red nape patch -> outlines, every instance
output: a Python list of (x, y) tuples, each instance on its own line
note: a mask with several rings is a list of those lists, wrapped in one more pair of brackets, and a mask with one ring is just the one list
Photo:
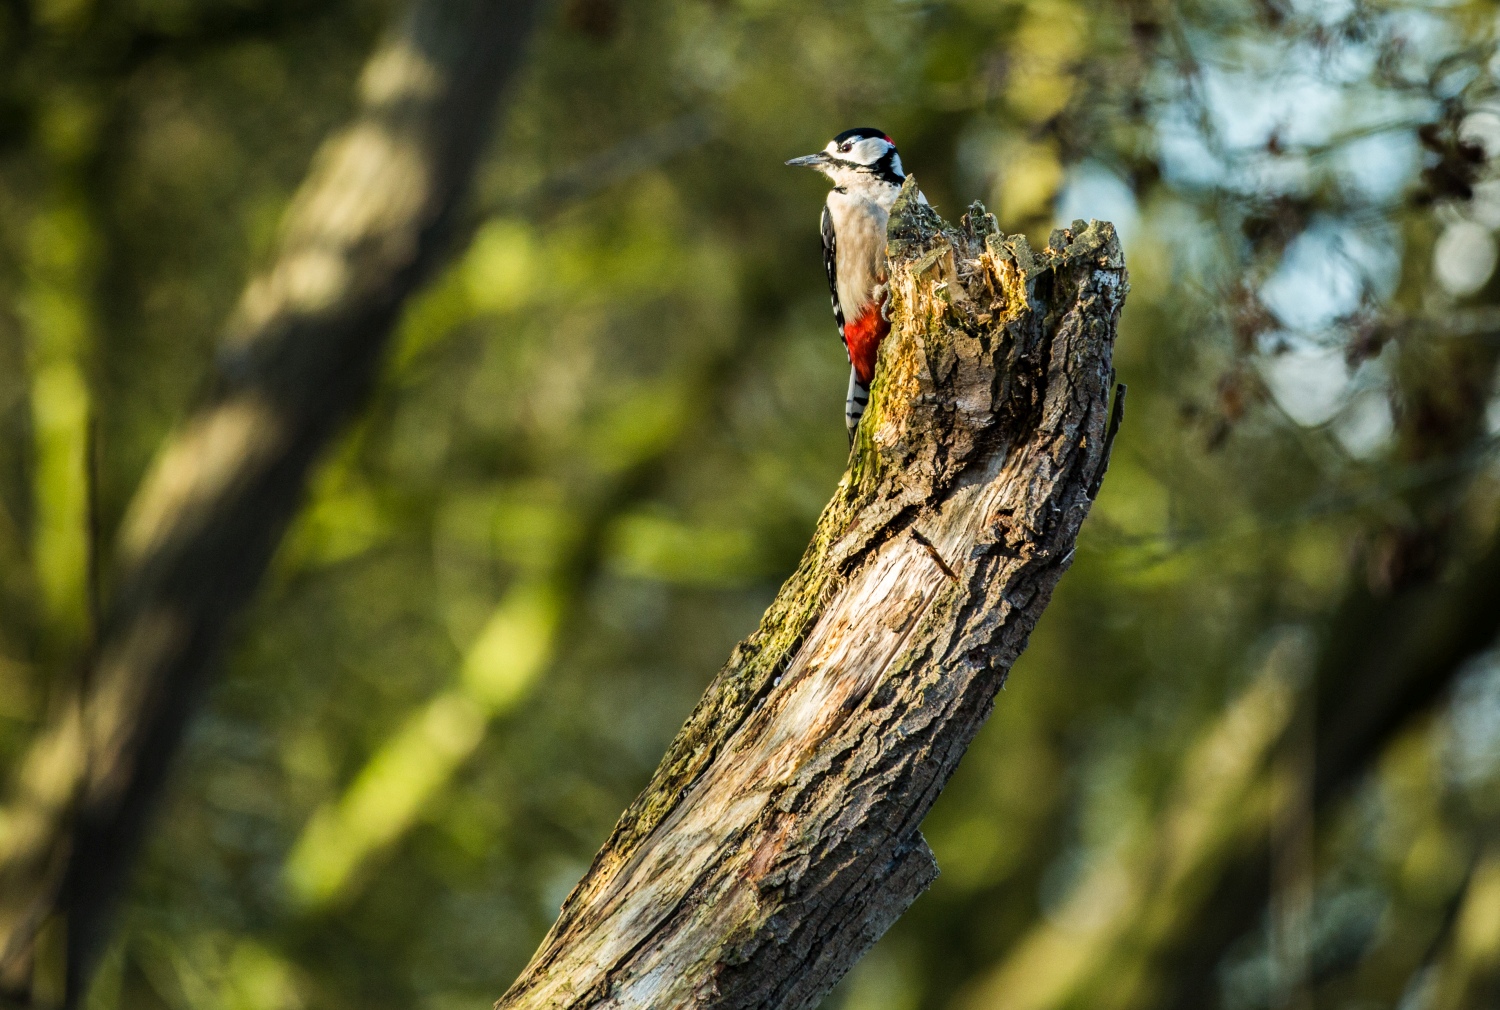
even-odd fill
[(890, 329), (890, 323), (882, 317), (880, 309), (883, 302), (869, 304), (853, 321), (845, 321), (844, 335), (850, 359), (860, 383), (868, 387), (872, 381), (879, 345)]

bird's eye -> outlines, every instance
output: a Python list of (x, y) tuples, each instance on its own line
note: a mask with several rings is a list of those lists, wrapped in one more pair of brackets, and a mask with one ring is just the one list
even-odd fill
[(845, 142), (841, 144), (838, 150), (842, 152), (846, 153), (851, 150), (852, 144), (849, 142)]

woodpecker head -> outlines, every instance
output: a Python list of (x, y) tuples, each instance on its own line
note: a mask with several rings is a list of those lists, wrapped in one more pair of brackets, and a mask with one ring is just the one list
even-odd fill
[(825, 174), (840, 191), (857, 190), (875, 187), (900, 187), (905, 179), (905, 172), (893, 141), (880, 129), (862, 127), (845, 131), (831, 140), (822, 152), (786, 161), (786, 165), (810, 167)]

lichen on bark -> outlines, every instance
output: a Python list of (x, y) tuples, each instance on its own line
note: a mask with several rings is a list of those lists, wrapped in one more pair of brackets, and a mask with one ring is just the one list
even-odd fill
[(530, 964), (496, 1007), (802, 1007), (814, 1004), (934, 878), (937, 868), (917, 828), (981, 723), (1063, 571), (1108, 459), (1112, 346), (1128, 283), (1113, 226), (1093, 221), (1055, 232), (1046, 250), (1033, 251), (1023, 236), (1005, 236), (978, 203), (953, 227), (918, 199), (910, 180), (893, 210), (888, 236), (892, 324), (845, 476), (825, 509), (802, 561), (752, 635), (737, 647), (671, 745), (652, 780), (620, 819)]

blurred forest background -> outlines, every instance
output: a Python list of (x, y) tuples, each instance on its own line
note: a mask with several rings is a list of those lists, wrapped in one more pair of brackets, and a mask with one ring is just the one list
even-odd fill
[[(1500, 352), (1500, 95), (1494, 3), (1384, 0), (561, 0), (546, 8), (468, 208), (473, 236), (407, 308), (372, 402), (327, 457), (178, 759), (88, 998), (89, 1010), (481, 1009), (507, 988), (700, 692), (793, 567), (845, 464), (844, 359), (828, 309), (816, 235), (822, 180), (781, 166), (851, 125), (881, 126), (945, 217), (977, 198), (1036, 240), (1077, 216), (1115, 221), (1133, 278), (1116, 359), (1132, 408), (1075, 561), (979, 739), (924, 828), (944, 874), (829, 999), (838, 1010), (1500, 1007), (1500, 404), (1493, 385)], [(390, 0), (8, 0), (0, 6), (0, 770), (12, 775), (89, 643), (125, 506), (166, 434), (202, 393), (217, 335), (323, 137), (350, 115), (360, 68), (401, 7)]]

